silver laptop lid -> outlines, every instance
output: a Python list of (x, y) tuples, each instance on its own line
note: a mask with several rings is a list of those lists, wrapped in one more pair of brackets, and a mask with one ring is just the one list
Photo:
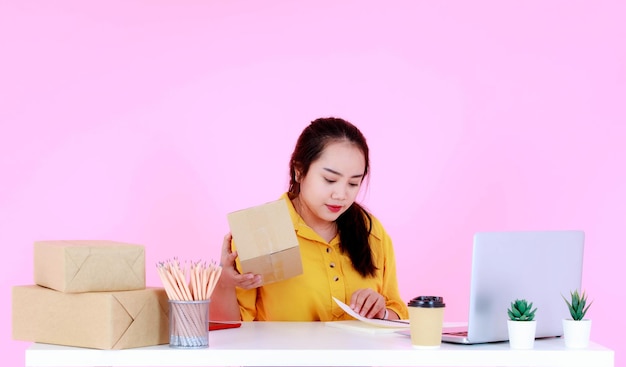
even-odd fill
[(562, 336), (562, 319), (570, 316), (562, 295), (569, 297), (569, 292), (580, 288), (582, 279), (584, 231), (516, 231), (514, 232), (480, 232), (475, 234), (474, 238), (470, 292), (470, 305), (468, 323), (468, 339), (473, 343), (491, 342), (508, 340), (507, 321), (507, 310), (514, 299), (526, 299), (538, 308), (534, 318), (537, 322), (536, 338)]

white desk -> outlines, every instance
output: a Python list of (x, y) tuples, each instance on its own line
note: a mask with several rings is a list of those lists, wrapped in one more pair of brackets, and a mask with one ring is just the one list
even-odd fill
[(468, 346), (444, 344), (437, 350), (419, 350), (412, 347), (408, 337), (394, 333), (384, 334), (373, 334), (329, 327), (319, 322), (308, 323), (292, 322), (256, 322), (243, 324), (241, 328), (215, 331), (209, 333), (209, 349), (185, 350), (171, 348), (167, 345), (120, 350), (96, 350), (35, 343), (26, 350), (26, 366), (299, 366), (501, 366), (614, 367), (614, 351), (593, 343), (586, 350), (566, 349), (561, 338), (536, 340), (534, 350), (511, 350), (507, 342)]

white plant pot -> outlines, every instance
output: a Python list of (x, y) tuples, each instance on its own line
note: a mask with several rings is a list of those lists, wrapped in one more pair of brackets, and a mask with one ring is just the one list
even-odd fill
[(586, 348), (589, 344), (591, 327), (592, 321), (589, 319), (578, 320), (568, 319), (563, 319), (563, 332), (565, 344), (566, 348)]
[(534, 345), (536, 330), (536, 320), (530, 321), (519, 321), (507, 320), (508, 333), (509, 337), (509, 344), (511, 349), (533, 349)]

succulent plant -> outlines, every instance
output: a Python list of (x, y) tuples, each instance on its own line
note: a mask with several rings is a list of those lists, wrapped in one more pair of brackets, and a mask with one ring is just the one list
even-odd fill
[(573, 320), (579, 321), (583, 319), (586, 313), (593, 302), (592, 302), (587, 305), (587, 294), (583, 291), (582, 296), (576, 289), (572, 292), (570, 290), (571, 302), (567, 300), (564, 296), (562, 296), (565, 301), (567, 305)]
[(523, 299), (517, 299), (511, 303), (511, 307), (508, 309), (508, 315), (510, 320), (517, 321), (533, 321), (537, 308), (532, 309), (533, 303)]

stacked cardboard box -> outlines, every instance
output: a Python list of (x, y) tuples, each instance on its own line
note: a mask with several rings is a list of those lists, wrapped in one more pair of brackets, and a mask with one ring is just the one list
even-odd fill
[(168, 299), (164, 288), (145, 287), (145, 255), (144, 246), (110, 241), (93, 241), (41, 241), (34, 244), (34, 285), (14, 286), (12, 292), (12, 330), (14, 339), (37, 342), (100, 349), (123, 349), (168, 343)]

